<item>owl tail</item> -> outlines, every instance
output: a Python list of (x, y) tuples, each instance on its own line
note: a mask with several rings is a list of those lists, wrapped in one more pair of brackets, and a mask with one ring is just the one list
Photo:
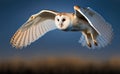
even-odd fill
[(82, 46), (87, 46), (87, 43), (85, 39), (84, 35), (81, 35), (80, 40), (77, 42), (81, 43)]
[(85, 46), (89, 48), (90, 49), (95, 49), (97, 47), (99, 46), (95, 46), (93, 42), (92, 43), (92, 39), (91, 41), (90, 39), (91, 47), (88, 46), (84, 35), (83, 34), (80, 38), (79, 43), (81, 43), (82, 46)]
[[(97, 46), (95, 45), (94, 44), (92, 41), (90, 41), (91, 45), (91, 47), (88, 46), (84, 36), (83, 34), (80, 38), (79, 43), (81, 43), (81, 44), (84, 48), (85, 46), (90, 49), (100, 48), (106, 46), (106, 43), (103, 38), (99, 36), (97, 39), (98, 45)], [(103, 44), (103, 42), (104, 42), (104, 43)]]

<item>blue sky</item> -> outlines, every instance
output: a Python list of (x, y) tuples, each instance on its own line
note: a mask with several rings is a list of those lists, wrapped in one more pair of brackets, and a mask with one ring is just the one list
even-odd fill
[[(108, 59), (115, 56), (120, 56), (120, 33), (119, 17), (120, 17), (119, 12), (120, 14), (120, 9), (118, 9), (120, 6), (120, 1), (118, 0), (109, 0), (111, 1), (103, 0), (59, 0), (61, 1), (57, 0), (0, 0), (0, 17), (1, 15), (0, 22), (0, 59), (10, 58), (15, 57), (22, 57), (26, 58), (37, 57), (41, 57), (48, 56), (46, 57), (53, 56), (53, 57), (60, 56), (74, 56), (86, 58), (87, 58)], [(112, 25), (114, 32), (114, 37), (112, 43), (108, 46), (104, 48), (99, 49), (91, 50), (85, 47), (82, 47), (81, 44), (78, 43), (78, 41), (81, 35), (81, 33), (77, 32), (64, 32), (57, 30), (52, 31), (48, 33), (44, 36), (29, 46), (21, 50), (17, 50), (10, 45), (10, 39), (16, 31), (23, 23), (27, 21), (27, 20), (31, 15), (36, 13), (44, 9), (57, 10), (55, 11), (64, 12), (74, 12), (73, 7), (74, 5), (78, 5), (82, 7), (90, 7), (95, 10), (99, 13)]]

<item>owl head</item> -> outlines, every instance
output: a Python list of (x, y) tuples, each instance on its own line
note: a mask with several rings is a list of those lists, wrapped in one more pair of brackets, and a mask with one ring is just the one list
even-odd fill
[(70, 26), (70, 21), (71, 21), (69, 16), (64, 13), (60, 13), (62, 14), (57, 14), (55, 18), (55, 23), (57, 28), (61, 30), (65, 30), (69, 28), (68, 27)]

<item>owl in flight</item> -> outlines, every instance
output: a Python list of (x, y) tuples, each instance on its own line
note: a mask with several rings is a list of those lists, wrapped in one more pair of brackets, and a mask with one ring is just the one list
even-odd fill
[(27, 22), (22, 25), (13, 36), (11, 39), (10, 43), (11, 43), (13, 47), (18, 48), (20, 48), (25, 47), (38, 39), (48, 32), (53, 30), (58, 29), (64, 31), (72, 31), (76, 32), (78, 31), (82, 33), (82, 34), (79, 41), (82, 45), (83, 46), (87, 46), (87, 47), (92, 49), (106, 46), (107, 45), (111, 42), (113, 34), (112, 28), (110, 24), (104, 20), (102, 16), (95, 11), (90, 8), (91, 7), (83, 8), (78, 6), (74, 6), (74, 9), (75, 13), (66, 13), (62, 12), (62, 13), (56, 11), (48, 10), (43, 10), (38, 13), (31, 16), (27, 21)]

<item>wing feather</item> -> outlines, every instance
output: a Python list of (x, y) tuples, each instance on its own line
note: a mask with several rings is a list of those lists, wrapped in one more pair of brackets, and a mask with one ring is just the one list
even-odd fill
[(13, 44), (14, 47), (17, 43), (17, 40), (19, 40), (21, 32), (19, 31), (13, 36), (15, 37), (11, 40), (15, 40), (10, 42), (14, 43)]
[(15, 40), (16, 44), (14, 44), (18, 46), (15, 48), (19, 48), (19, 46), (21, 39), (23, 35), (23, 33), (21, 32), (18, 38)]
[(23, 46), (24, 44), (25, 37), (26, 33), (26, 30), (23, 34), (19, 43), (19, 47)]
[(24, 45), (27, 46), (27, 42), (29, 45), (29, 31), (30, 30), (26, 31), (25, 41)]
[(31, 16), (26, 23), (21, 26), (13, 36), (11, 39), (11, 41), (10, 41), (12, 45), (16, 48), (20, 48), (25, 47), (28, 45), (29, 45), (33, 42), (37, 40), (37, 39), (41, 37), (46, 33), (52, 30), (56, 29), (54, 21), (55, 15), (56, 17), (57, 12), (52, 11), (48, 10), (42, 10), (42, 11), (38, 13)]
[(32, 42), (34, 42), (36, 38), (35, 35), (35, 27), (33, 25), (32, 30)]
[(29, 46), (31, 44), (32, 40), (32, 26), (29, 31), (30, 31), (29, 34), (30, 34), (29, 37)]
[(38, 29), (38, 25), (37, 24), (35, 32), (36, 36), (37, 40), (38, 39), (40, 34)]

